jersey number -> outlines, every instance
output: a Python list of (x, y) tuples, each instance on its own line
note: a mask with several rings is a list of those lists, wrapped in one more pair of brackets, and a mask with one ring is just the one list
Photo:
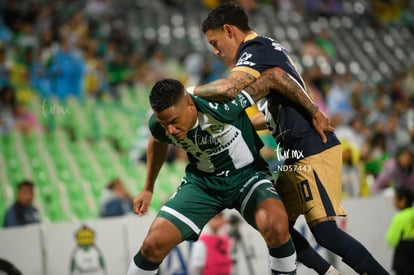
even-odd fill
[(303, 201), (305, 201), (305, 202), (313, 200), (313, 196), (312, 195), (310, 186), (308, 181), (306, 180), (303, 181), (298, 184), (298, 185)]

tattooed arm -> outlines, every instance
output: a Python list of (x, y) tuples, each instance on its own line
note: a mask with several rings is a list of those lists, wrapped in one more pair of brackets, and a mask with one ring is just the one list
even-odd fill
[(317, 111), (318, 107), (313, 101), (310, 97), (306, 90), (292, 77), (282, 69), (278, 67), (274, 67), (263, 72), (261, 76), (253, 83), (244, 89), (252, 96), (252, 98), (256, 101), (264, 97), (268, 94), (270, 89), (272, 89), (272, 92), (276, 92), (286, 98), (298, 104), (307, 110), (312, 117)]
[(306, 90), (302, 88), (296, 80), (283, 70), (280, 68), (276, 67), (267, 70), (253, 83), (244, 89), (252, 96), (252, 98), (256, 101), (264, 97), (269, 93), (270, 88), (272, 92), (276, 92), (283, 96), (300, 105), (308, 111), (312, 119), (312, 123), (315, 129), (321, 137), (323, 143), (328, 142), (324, 131), (330, 132), (334, 131), (326, 114), (320, 110), (310, 97)]
[(318, 106), (312, 101), (307, 92), (297, 83), (298, 82), (283, 70), (282, 68), (275, 67), (266, 71), (257, 79), (249, 73), (238, 71), (231, 72), (227, 78), (217, 80), (204, 85), (195, 87), (194, 95), (210, 100), (219, 101), (227, 101), (232, 99), (243, 89), (247, 91), (253, 98), (256, 101), (264, 97), (269, 93), (269, 89), (273, 89), (281, 95), (302, 106), (312, 115), (317, 112)]
[(231, 72), (227, 79), (220, 79), (207, 84), (196, 87), (194, 91), (195, 95), (211, 100), (218, 101), (228, 101), (232, 99), (243, 89), (251, 95), (255, 102), (268, 95), (269, 91), (276, 92), (283, 96), (300, 105), (308, 111), (312, 119), (313, 126), (320, 136), (324, 144), (327, 140), (324, 131), (332, 132), (334, 130), (329, 121), (328, 117), (317, 106), (310, 97), (306, 90), (302, 88), (297, 81), (282, 69), (278, 67), (274, 67), (263, 72), (261, 76), (257, 79), (253, 76), (247, 73), (238, 71)]
[(220, 79), (209, 83), (204, 85), (197, 86), (194, 90), (194, 95), (214, 101), (228, 101), (236, 97), (240, 92), (242, 90), (255, 81), (255, 77), (247, 73), (238, 71), (234, 71), (229, 74), (227, 78)]

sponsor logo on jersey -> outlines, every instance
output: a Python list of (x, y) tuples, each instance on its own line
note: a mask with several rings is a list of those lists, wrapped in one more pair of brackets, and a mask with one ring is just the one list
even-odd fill
[(249, 66), (253, 66), (257, 64), (248, 60), (252, 57), (252, 54), (246, 52), (242, 54), (238, 60), (236, 66), (243, 66), (241, 65)]

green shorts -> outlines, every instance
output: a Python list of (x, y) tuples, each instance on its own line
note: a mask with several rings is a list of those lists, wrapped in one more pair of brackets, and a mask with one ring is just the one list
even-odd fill
[(246, 220), (251, 226), (255, 227), (254, 211), (259, 203), (268, 198), (281, 199), (272, 184), (270, 175), (263, 172), (259, 172), (251, 168), (240, 170), (237, 174), (225, 176), (201, 176), (187, 171), (186, 174), (177, 190), (160, 210), (158, 216), (166, 219), (173, 223), (180, 231), (183, 240), (197, 240), (201, 231), (205, 225), (211, 218), (224, 209), (236, 209)]

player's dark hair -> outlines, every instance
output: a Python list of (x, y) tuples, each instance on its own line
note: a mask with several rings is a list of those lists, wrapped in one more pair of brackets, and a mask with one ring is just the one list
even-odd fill
[(205, 34), (208, 30), (213, 30), (221, 28), (226, 24), (233, 25), (240, 29), (240, 30), (244, 32), (252, 30), (249, 25), (249, 21), (248, 16), (244, 9), (238, 5), (232, 2), (225, 2), (214, 9), (208, 14), (207, 18), (203, 21), (202, 26), (202, 30)]
[(184, 88), (183, 84), (179, 81), (174, 79), (164, 79), (155, 83), (150, 93), (149, 97), (151, 106), (154, 111), (159, 112), (177, 104), (180, 99), (184, 94)]
[(399, 187), (395, 187), (395, 194), (396, 198), (401, 199), (405, 198), (406, 200), (406, 207), (410, 207), (413, 205), (414, 199), (414, 195), (412, 191), (408, 187), (402, 186), (397, 186)]

